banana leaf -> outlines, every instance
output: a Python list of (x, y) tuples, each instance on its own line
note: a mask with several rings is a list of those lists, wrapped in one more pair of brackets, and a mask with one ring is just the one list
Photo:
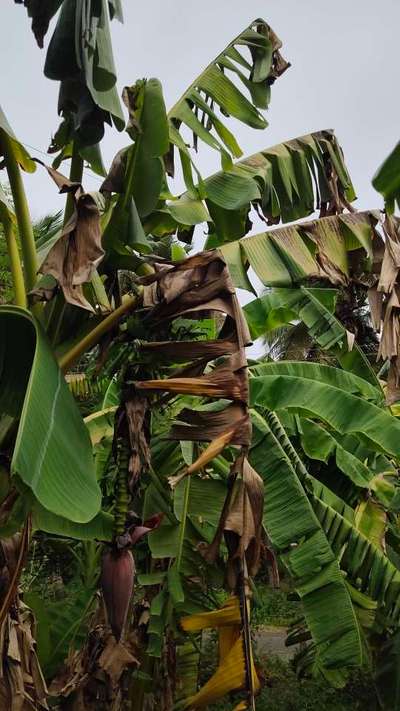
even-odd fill
[(378, 602), (387, 623), (391, 625), (398, 624), (400, 617), (400, 572), (385, 553), (366, 536), (353, 525), (327, 504), (314, 495), (310, 494), (310, 501), (317, 516), (335, 553), (340, 559), (340, 566), (347, 574), (355, 586), (374, 600)]
[(250, 453), (250, 461), (263, 478), (265, 487), (264, 523), (272, 543), (279, 553), (293, 580), (296, 589), (302, 600), (306, 621), (316, 647), (316, 662), (314, 673), (324, 673), (324, 669), (344, 670), (361, 664), (362, 656), (361, 636), (351, 599), (340, 571), (338, 562), (290, 461), (265, 420), (258, 413), (253, 419), (256, 437)]
[(386, 208), (389, 212), (393, 213), (395, 208), (395, 201), (400, 208), (400, 142), (399, 142), (377, 171), (373, 178), (372, 183), (375, 189), (384, 197)]
[(37, 500), (33, 500), (32, 505), (32, 528), (50, 534), (68, 538), (77, 539), (81, 541), (111, 541), (113, 536), (114, 518), (111, 514), (101, 511), (92, 519), (86, 523), (77, 523), (52, 513), (41, 505)]
[(43, 48), (43, 41), (48, 29), (51, 20), (58, 10), (64, 0), (42, 0), (38, 3), (37, 0), (14, 0), (18, 4), (22, 4), (27, 8), (28, 17), (32, 18), (32, 31), (40, 48)]
[(9, 146), (12, 151), (17, 162), (24, 171), (31, 173), (36, 170), (36, 165), (23, 145), (16, 137), (3, 111), (0, 106), (0, 156), (4, 155), (4, 149), (2, 144), (4, 135), (7, 137)]
[(306, 378), (281, 374), (250, 378), (250, 399), (253, 406), (261, 406), (273, 411), (290, 408), (291, 411), (307, 412), (326, 423), (335, 431), (341, 435), (356, 434), (367, 440), (368, 444), (377, 451), (386, 453), (396, 458), (400, 458), (400, 422), (388, 412), (361, 397), (345, 392), (340, 388)]
[(133, 145), (119, 152), (116, 156), (101, 189), (104, 193), (119, 193), (118, 198), (104, 232), (104, 245), (123, 254), (126, 246), (143, 251), (149, 251), (149, 246), (140, 219), (150, 214), (157, 206), (165, 179), (163, 156), (168, 151), (168, 125), (161, 84), (157, 79), (139, 81), (132, 87), (126, 87), (124, 91), (124, 99), (131, 115), (127, 130), (134, 141)]
[[(297, 477), (308, 497), (333, 552), (351, 584), (348, 588), (354, 603), (359, 602), (358, 593), (362, 594), (371, 608), (371, 601), (379, 605), (381, 614), (387, 625), (398, 624), (400, 613), (400, 572), (383, 550), (380, 542), (377, 546), (372, 535), (379, 527), (382, 531), (380, 509), (375, 506), (369, 512), (368, 530), (359, 530), (360, 521), (356, 513), (343, 502), (325, 486), (310, 476), (289, 439), (277, 416), (273, 413), (267, 413), (267, 424), (258, 413), (253, 413), (253, 422), (256, 434), (254, 447), (258, 452), (260, 462), (269, 456), (273, 450), (270, 439), (264, 437), (266, 424), (274, 437), (275, 456), (285, 454), (285, 459), (280, 459)], [(265, 524), (267, 528), (272, 523), (270, 518)], [(266, 495), (266, 508), (269, 501)], [(280, 449), (275, 449), (278, 442)], [(268, 462), (264, 468), (267, 472)], [(269, 471), (275, 471), (272, 466)]]
[[(332, 130), (324, 130), (293, 139), (263, 150), (238, 162), (229, 170), (219, 172), (204, 180), (201, 186), (214, 226), (214, 231), (207, 244), (214, 247), (244, 236), (249, 230), (248, 216), (252, 203), (270, 224), (291, 222), (310, 215), (317, 210), (334, 203), (337, 191), (347, 203), (352, 202), (356, 196), (343, 157), (342, 150)], [(332, 175), (337, 182), (332, 183)], [(273, 242), (274, 247), (279, 245)]]
[(254, 270), (259, 278), (266, 286), (277, 287), (287, 287), (300, 284), (313, 277), (326, 278), (334, 284), (347, 284), (350, 276), (350, 270), (347, 253), (360, 249), (359, 271), (368, 270), (369, 266), (368, 260), (372, 253), (372, 242), (375, 236), (375, 227), (379, 214), (375, 211), (365, 211), (360, 213), (337, 215), (321, 218), (312, 222), (302, 223), (285, 228), (281, 228), (241, 239), (239, 243), (245, 259)]
[[(239, 157), (242, 153), (234, 136), (223, 120), (223, 116), (230, 116), (245, 124), (257, 129), (265, 128), (267, 123), (260, 110), (268, 107), (270, 96), (270, 85), (289, 67), (279, 52), (281, 42), (266, 22), (261, 19), (256, 19), (235, 38), (208, 66), (192, 83), (169, 112), (171, 151), (169, 158), (169, 172), (173, 173), (173, 151), (175, 146), (180, 152), (186, 184), (189, 190), (193, 189), (192, 171), (189, 158), (179, 131), (183, 125), (193, 133), (195, 148), (199, 140), (221, 153), (223, 168), (231, 166), (231, 156)], [(231, 80), (231, 76), (243, 85), (245, 92)]]
[(380, 390), (380, 385), (376, 375), (364, 353), (352, 339), (344, 327), (334, 316), (336, 292), (332, 289), (312, 288), (301, 287), (300, 289), (283, 289), (275, 288), (265, 295), (252, 301), (244, 307), (244, 313), (249, 326), (252, 338), (257, 338), (280, 326), (300, 320), (304, 323), (308, 330), (312, 339), (323, 349), (333, 353), (344, 370), (351, 372), (365, 380)]
[(122, 130), (125, 124), (116, 86), (116, 74), (112, 50), (109, 22), (109, 4), (107, 0), (102, 0), (98, 2), (77, 0), (64, 0), (61, 6), (56, 25), (47, 50), (44, 71), (46, 78), (61, 81), (58, 108), (58, 112), (71, 116), (75, 126), (75, 137), (80, 147), (96, 145), (104, 136), (104, 124), (113, 122), (118, 130)]
[(0, 324), (3, 337), (0, 346), (0, 411), (20, 420), (12, 460), (11, 469), (32, 492), (41, 505), (50, 512), (76, 523), (87, 523), (99, 512), (101, 499), (100, 489), (96, 481), (90, 439), (77, 407), (40, 327), (29, 312), (13, 306), (2, 306), (0, 310)]
[(286, 360), (279, 362), (261, 362), (250, 366), (249, 370), (252, 377), (260, 377), (266, 375), (286, 375), (310, 379), (323, 384), (331, 385), (351, 394), (361, 397), (379, 406), (384, 407), (384, 396), (383, 392), (380, 388), (375, 387), (364, 379), (352, 373), (339, 368), (319, 363)]
[[(377, 499), (381, 500), (383, 505), (389, 507), (396, 493), (396, 488), (390, 480), (385, 480), (383, 473), (376, 470), (373, 465), (375, 456), (373, 450), (368, 450), (367, 446), (361, 446), (362, 456), (357, 452), (360, 447), (359, 437), (353, 436), (344, 437), (330, 431), (322, 425), (307, 418), (299, 418), (299, 427), (300, 441), (304, 452), (309, 458), (327, 462), (331, 456), (335, 456), (336, 466), (358, 488), (363, 488), (370, 492), (374, 491)], [(355, 499), (359, 498), (356, 492)], [(394, 473), (389, 471), (389, 476)]]

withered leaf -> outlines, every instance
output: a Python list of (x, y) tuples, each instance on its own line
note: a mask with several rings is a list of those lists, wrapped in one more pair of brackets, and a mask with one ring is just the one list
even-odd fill
[(12, 616), (8, 614), (2, 622), (0, 634), (1, 646), (0, 702), (2, 709), (13, 711), (40, 711), (48, 708), (47, 701), (47, 689), (36, 654), (34, 638), (35, 623), (32, 611), (17, 597)]
[(250, 419), (243, 405), (235, 403), (223, 409), (215, 412), (211, 411), (206, 411), (200, 412), (192, 410), (186, 408), (180, 412), (177, 419), (181, 422), (187, 424), (174, 424), (169, 434), (169, 438), (184, 441), (211, 441), (227, 430), (233, 425), (240, 422), (240, 426), (236, 429), (233, 444), (250, 445), (251, 441), (251, 426)]
[[(79, 183), (72, 182), (53, 168), (45, 166), (48, 172), (58, 186), (61, 193), (69, 193), (73, 196), (74, 211), (67, 223), (62, 229), (60, 237), (50, 249), (39, 269), (39, 273), (52, 275), (61, 287), (67, 302), (90, 311), (94, 310), (83, 294), (83, 285), (89, 281), (104, 255), (104, 251), (101, 244), (100, 212), (97, 202), (93, 195), (85, 192)], [(38, 288), (34, 293), (37, 297)], [(42, 298), (47, 298), (45, 293)]]
[(258, 568), (261, 546), (262, 520), (264, 497), (263, 481), (256, 471), (252, 468), (243, 453), (237, 459), (232, 467), (229, 487), (220, 520), (214, 539), (204, 554), (209, 561), (215, 561), (218, 552), (223, 533), (224, 534), (229, 554), (227, 577), (229, 586), (234, 589), (237, 583), (237, 569), (234, 564), (235, 560), (242, 559), (245, 555), (249, 574), (254, 575)]
[(198, 395), (221, 398), (225, 398), (247, 402), (248, 398), (248, 385), (246, 373), (241, 369), (237, 371), (233, 371), (229, 365), (223, 365), (216, 368), (210, 372), (200, 377), (170, 378), (162, 380), (156, 380), (140, 381), (135, 384), (139, 390), (152, 390), (176, 393)]
[(98, 666), (107, 673), (111, 681), (113, 687), (116, 687), (123, 673), (126, 668), (139, 665), (138, 661), (127, 648), (127, 647), (113, 637), (110, 636), (103, 651), (98, 660)]
[(129, 397), (125, 403), (125, 409), (128, 427), (128, 432), (130, 444), (129, 475), (129, 480), (130, 488), (133, 489), (142, 471), (147, 470), (150, 464), (150, 457), (149, 442), (150, 436), (148, 419), (149, 415), (147, 398), (143, 397), (136, 392)]
[(141, 343), (141, 350), (157, 355), (175, 362), (184, 362), (200, 358), (205, 358), (209, 361), (221, 356), (233, 353), (237, 350), (237, 344), (232, 340), (224, 340), (199, 341), (176, 341), (154, 342)]

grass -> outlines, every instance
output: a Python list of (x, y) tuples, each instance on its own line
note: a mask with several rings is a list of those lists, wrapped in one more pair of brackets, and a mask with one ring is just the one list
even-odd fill
[(255, 594), (252, 607), (252, 627), (256, 628), (263, 626), (279, 626), (286, 627), (294, 620), (301, 615), (301, 602), (290, 600), (285, 592), (281, 590), (275, 590), (264, 586), (260, 586)]
[[(374, 700), (375, 695), (373, 685), (370, 678), (361, 672), (355, 673), (345, 688), (341, 690), (337, 690), (329, 686), (324, 680), (304, 679), (298, 679), (291, 666), (277, 657), (271, 656), (267, 659), (261, 660), (259, 662), (264, 684), (261, 692), (256, 701), (257, 711), (308, 711), (367, 711), (375, 711), (377, 707)], [(240, 694), (230, 699), (208, 707), (208, 711), (230, 711), (240, 699)]]

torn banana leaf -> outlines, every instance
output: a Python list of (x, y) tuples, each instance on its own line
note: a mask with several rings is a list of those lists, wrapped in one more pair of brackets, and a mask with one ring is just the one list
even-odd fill
[[(85, 297), (82, 286), (90, 281), (104, 256), (101, 233), (99, 204), (104, 207), (103, 202), (103, 196), (99, 193), (95, 194), (84, 192), (81, 184), (72, 182), (53, 168), (47, 167), (48, 172), (58, 187), (61, 193), (68, 193), (72, 195), (74, 208), (72, 215), (59, 233), (55, 234), (53, 239), (46, 243), (44, 247), (46, 255), (39, 268), (40, 274), (53, 276), (62, 289), (66, 302), (93, 312), (93, 307)], [(31, 292), (34, 300), (49, 298), (40, 284)]]
[[(267, 417), (268, 423), (285, 454), (286, 467), (289, 464), (308, 493), (311, 504), (330, 545), (338, 560), (341, 568), (358, 591), (368, 596), (380, 606), (381, 613), (390, 625), (400, 616), (400, 572), (385, 553), (369, 538), (370, 532), (358, 530), (354, 511), (349, 507), (326, 487), (309, 475), (276, 415), (270, 412)], [(253, 421), (257, 429), (260, 427), (258, 416)]]
[[(312, 278), (323, 278), (334, 284), (347, 284), (350, 278), (357, 275), (351, 272), (349, 264), (349, 253), (360, 249), (360, 260), (357, 260), (359, 271), (369, 271), (368, 260), (372, 254), (372, 242), (378, 239), (375, 227), (379, 217), (378, 212), (369, 211), (365, 212), (330, 216), (288, 227), (272, 230), (239, 240), (240, 252), (226, 251), (228, 267), (232, 258), (235, 262), (242, 256), (254, 270), (259, 278), (268, 287), (288, 287), (300, 284)], [(225, 256), (224, 246), (220, 249)]]
[(320, 210), (321, 216), (341, 212), (356, 196), (343, 157), (342, 150), (332, 130), (325, 130), (299, 137), (265, 149), (234, 164), (231, 169), (219, 172), (201, 182), (201, 189), (214, 226), (206, 246), (215, 247), (244, 236), (249, 230), (249, 213), (252, 205), (271, 226), (280, 222), (292, 222)]
[[(262, 129), (266, 127), (267, 123), (260, 110), (268, 108), (271, 85), (289, 66), (280, 53), (281, 42), (266, 22), (261, 19), (256, 19), (223, 50), (194, 81), (189, 88), (169, 111), (171, 151), (168, 157), (169, 171), (173, 175), (173, 158), (174, 146), (179, 149), (186, 185), (190, 191), (194, 186), (191, 161), (180, 132), (181, 126), (185, 126), (193, 135), (195, 149), (199, 141), (220, 152), (223, 167), (229, 167), (231, 163), (231, 156), (239, 157), (242, 153), (235, 138), (224, 121), (224, 116), (230, 116), (253, 128)], [(240, 89), (232, 79), (242, 83)]]
[(342, 435), (351, 434), (361, 435), (367, 439), (368, 443), (378, 451), (382, 451), (396, 458), (400, 458), (400, 422), (388, 412), (363, 399), (330, 385), (312, 381), (308, 379), (294, 376), (280, 375), (265, 375), (259, 378), (250, 378), (251, 403), (266, 407), (272, 411), (289, 408), (293, 411), (306, 411), (328, 423), (331, 428)]
[(281, 445), (285, 436), (280, 426), (272, 432), (268, 422), (259, 415), (254, 415), (253, 422), (256, 428), (256, 435), (249, 459), (257, 469), (264, 480), (265, 492), (264, 523), (274, 548), (278, 551), (294, 582), (295, 587), (301, 598), (308, 627), (316, 647), (316, 659), (314, 673), (324, 673), (324, 668), (339, 670), (344, 673), (354, 666), (360, 666), (362, 658), (362, 649), (360, 633), (350, 596), (340, 571), (338, 561), (328, 541), (323, 528), (314, 512), (292, 464)]

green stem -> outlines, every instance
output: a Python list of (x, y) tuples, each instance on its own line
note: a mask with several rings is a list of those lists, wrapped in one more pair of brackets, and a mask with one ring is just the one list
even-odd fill
[(139, 298), (138, 296), (132, 296), (125, 300), (121, 306), (116, 309), (83, 338), (68, 351), (64, 355), (59, 358), (59, 366), (65, 372), (75, 364), (83, 354), (97, 344), (106, 333), (117, 324), (120, 319), (137, 305)]
[[(69, 179), (73, 182), (81, 183), (83, 176), (83, 160), (80, 155), (76, 144), (74, 141), (73, 146), (70, 170)], [(64, 215), (64, 220), (63, 224), (65, 225), (68, 221), (72, 215), (75, 209), (74, 197), (72, 193), (68, 193), (67, 198)]]
[(115, 497), (114, 520), (114, 529), (113, 533), (114, 539), (123, 535), (125, 530), (130, 496), (128, 484), (129, 468), (129, 453), (128, 442), (120, 437), (117, 442), (117, 472), (115, 484)]
[(186, 522), (188, 511), (191, 478), (189, 475), (185, 480), (184, 487), (185, 485), (184, 496), (182, 514), (179, 533), (178, 550), (176, 560), (176, 565), (178, 572), (180, 569), (183, 552), (183, 548), (186, 529)]
[(14, 301), (16, 305), (26, 308), (27, 304), (26, 294), (22, 267), (14, 229), (11, 220), (4, 226), (8, 255), (14, 290)]
[(12, 193), (23, 259), (24, 269), (24, 276), (26, 292), (29, 292), (35, 285), (37, 276), (38, 264), (36, 248), (31, 220), (23, 183), (19, 166), (14, 155), (10, 139), (3, 131), (2, 134), (2, 143), (9, 182)]

